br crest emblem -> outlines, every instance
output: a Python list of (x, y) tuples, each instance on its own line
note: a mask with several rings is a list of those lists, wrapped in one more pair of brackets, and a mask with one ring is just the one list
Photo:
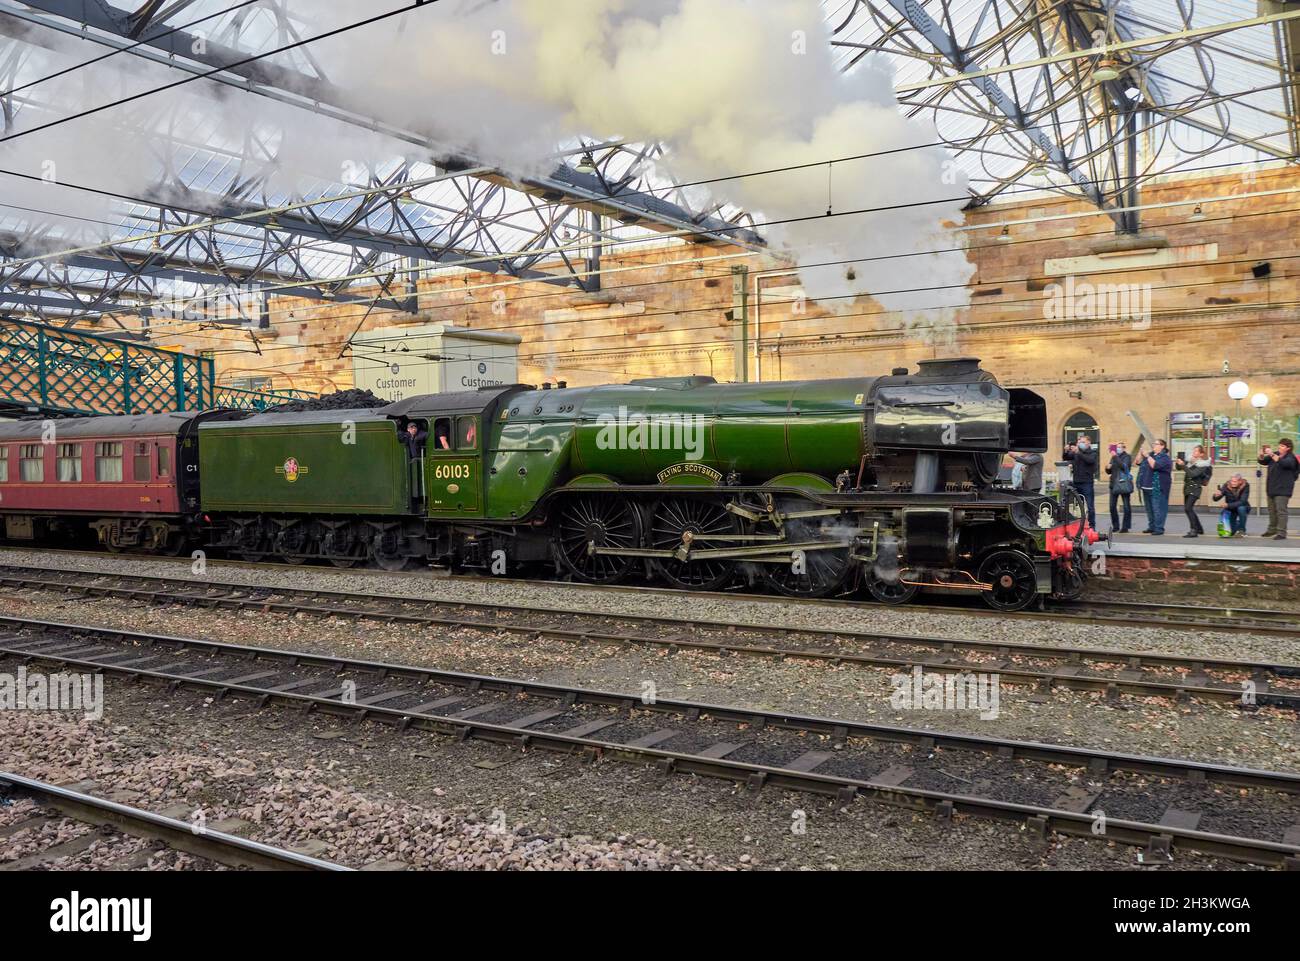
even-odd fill
[(291, 457), (286, 460), (282, 466), (276, 468), (276, 473), (284, 475), (288, 483), (296, 483), (300, 476), (310, 473), (309, 469), (300, 465), (296, 458)]

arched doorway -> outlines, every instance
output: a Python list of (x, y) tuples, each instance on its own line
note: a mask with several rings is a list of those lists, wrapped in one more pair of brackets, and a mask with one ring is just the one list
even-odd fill
[[(1101, 447), (1101, 435), (1099, 427), (1094, 416), (1084, 411), (1079, 411), (1070, 416), (1065, 423), (1063, 434), (1063, 449), (1078, 442), (1080, 437), (1087, 436), (1100, 455)], [(1097, 475), (1099, 475), (1102, 461), (1099, 455)]]

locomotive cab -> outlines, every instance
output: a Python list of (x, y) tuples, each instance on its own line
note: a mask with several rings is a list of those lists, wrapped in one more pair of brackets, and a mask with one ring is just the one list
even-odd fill
[(501, 400), (519, 391), (519, 387), (485, 388), (477, 391), (414, 397), (382, 409), (378, 412), (398, 422), (418, 423), (428, 433), (412, 490), (420, 492), (419, 512), (433, 519), (478, 519), (483, 517), (489, 473), (484, 469), (486, 429), (499, 414)]
[(1048, 424), (1046, 401), (1036, 392), (1023, 388), (1009, 388), (1009, 450), (1028, 453), (1044, 453), (1049, 449)]

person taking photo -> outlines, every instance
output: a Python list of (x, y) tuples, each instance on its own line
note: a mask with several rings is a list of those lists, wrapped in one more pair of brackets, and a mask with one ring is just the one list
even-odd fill
[(1268, 446), (1264, 447), (1259, 460), (1260, 464), (1267, 467), (1265, 491), (1269, 514), (1268, 528), (1262, 536), (1280, 540), (1287, 537), (1289, 510), (1289, 501), (1293, 495), (1300, 470), (1300, 463), (1295, 455), (1293, 439), (1283, 438), (1278, 443), (1276, 452)]
[[(1109, 475), (1110, 511), (1112, 533), (1128, 533), (1131, 527), (1132, 517), (1131, 500), (1135, 484), (1132, 472), (1133, 457), (1127, 452), (1125, 443), (1115, 444), (1115, 450), (1105, 471)], [(1122, 518), (1120, 510), (1122, 504)]]
[(1183, 537), (1193, 538), (1204, 534), (1204, 528), (1196, 512), (1196, 505), (1213, 474), (1212, 462), (1208, 458), (1203, 446), (1197, 445), (1192, 451), (1189, 459), (1180, 454), (1175, 462), (1176, 469), (1184, 472), (1183, 492), (1184, 496), (1184, 510), (1190, 530)]

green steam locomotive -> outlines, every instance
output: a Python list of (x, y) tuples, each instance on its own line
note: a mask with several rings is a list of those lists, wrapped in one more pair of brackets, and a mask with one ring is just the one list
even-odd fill
[(183, 540), (250, 558), (400, 568), (419, 563), (516, 576), (545, 567), (592, 585), (653, 578), (679, 588), (717, 590), (748, 583), (796, 597), (824, 597), (863, 589), (886, 603), (904, 603), (926, 588), (977, 593), (997, 610), (1020, 610), (1044, 595), (1077, 596), (1084, 588), (1088, 547), (1096, 538), (1072, 501), (1011, 491), (996, 484), (1004, 452), (1047, 450), (1045, 401), (1031, 390), (1001, 387), (974, 359), (923, 361), (915, 374), (900, 368), (888, 376), (800, 382), (722, 385), (707, 377), (660, 378), (582, 389), (510, 387), (414, 398), (375, 410), (205, 418), (197, 427), (198, 504), (172, 521)]

